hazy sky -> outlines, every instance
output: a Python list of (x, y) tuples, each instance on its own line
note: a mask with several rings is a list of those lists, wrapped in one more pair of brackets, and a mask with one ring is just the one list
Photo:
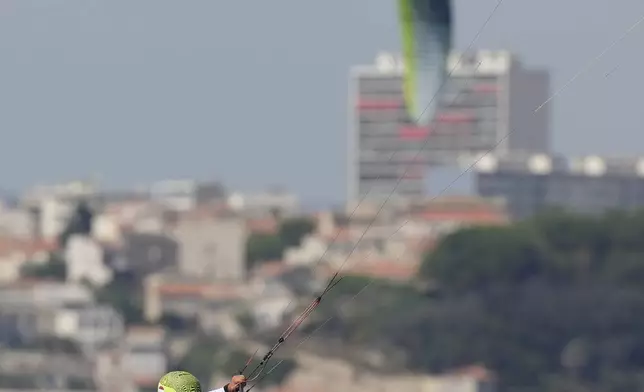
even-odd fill
[[(344, 196), (347, 75), (350, 64), (371, 62), (378, 49), (399, 49), (395, 0), (100, 0), (0, 0), (0, 188), (19, 189), (35, 182), (53, 182), (98, 173), (109, 186), (126, 186), (169, 177), (218, 178), (235, 187), (253, 189), (280, 182), (311, 200), (339, 200)], [(597, 1), (581, 0), (506, 0), (475, 45), (480, 48), (516, 50), (531, 64), (552, 66), (556, 90), (644, 14), (644, 3), (640, 0)], [(642, 87), (644, 23), (554, 101), (554, 142), (556, 150), (567, 153), (644, 154)], [(466, 48), (498, 0), (456, 0), (456, 45)]]

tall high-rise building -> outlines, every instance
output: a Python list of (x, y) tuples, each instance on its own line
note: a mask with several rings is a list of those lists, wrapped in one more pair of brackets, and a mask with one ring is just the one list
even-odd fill
[(433, 166), (463, 166), (471, 164), (476, 157), (488, 152), (500, 153), (513, 151), (532, 152), (549, 152), (550, 121), (548, 107), (535, 111), (549, 96), (550, 78), (547, 70), (527, 68), (511, 53), (504, 51), (480, 51), (472, 53), (453, 53), (447, 61), (447, 71), (450, 75), (437, 96), (438, 104), (433, 123), (428, 127), (419, 127), (406, 111), (402, 87), (404, 65), (399, 57), (388, 53), (380, 54), (373, 65), (352, 67), (349, 84), (348, 165), (348, 203), (363, 199), (382, 200), (394, 191), (392, 196), (400, 198), (423, 197), (427, 168)]

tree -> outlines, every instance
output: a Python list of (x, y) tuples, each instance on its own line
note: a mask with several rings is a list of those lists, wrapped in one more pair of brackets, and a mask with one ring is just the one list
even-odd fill
[(65, 281), (67, 272), (67, 267), (65, 261), (51, 253), (48, 261), (42, 264), (38, 263), (27, 263), (22, 266), (20, 274), (24, 277), (43, 278), (52, 278), (59, 281)]
[(60, 234), (58, 243), (61, 248), (65, 248), (68, 240), (71, 236), (79, 234), (82, 235), (89, 235), (91, 234), (93, 218), (94, 214), (88, 202), (83, 200), (78, 203), (70, 217), (65, 228), (61, 234)]
[(495, 227), (493, 228), (470, 228), (459, 231), (446, 237), (432, 253), (428, 254), (420, 270), (420, 277), (425, 280), (436, 280), (440, 282), (441, 286), (449, 290), (463, 291), (480, 289), (496, 285), (520, 284), (526, 282), (544, 272), (547, 268), (547, 257), (544, 247), (531, 231), (524, 228), (510, 227)]
[(221, 339), (214, 337), (210, 337), (200, 334), (195, 339), (193, 344), (186, 354), (177, 365), (176, 369), (187, 369), (199, 379), (205, 382), (211, 379), (214, 373), (218, 368), (215, 362), (215, 357), (217, 353), (224, 349), (225, 342)]
[(113, 280), (105, 286), (96, 289), (95, 295), (98, 302), (101, 303), (109, 304), (122, 314), (125, 320), (126, 324), (138, 324), (143, 322), (143, 302), (142, 283), (132, 273), (128, 272), (115, 273)]
[(629, 213), (612, 211), (602, 216), (586, 216), (553, 210), (529, 220), (513, 224), (507, 227), (466, 228), (445, 237), (434, 251), (426, 256), (418, 274), (423, 282), (430, 281), (441, 289), (441, 295), (430, 297), (415, 290), (412, 284), (397, 287), (376, 282), (354, 299), (354, 294), (363, 284), (351, 279), (341, 283), (325, 298), (313, 319), (315, 325), (303, 326), (308, 331), (314, 330), (331, 316), (335, 317), (315, 334), (329, 341), (341, 340), (343, 348), (365, 347), (382, 351), (391, 362), (398, 352), (404, 353), (407, 369), (420, 372), (439, 372), (477, 363), (489, 367), (501, 377), (500, 391), (575, 391), (617, 392), (644, 389), (644, 288), (644, 212)]
[(259, 262), (277, 260), (281, 259), (284, 247), (281, 241), (280, 237), (274, 235), (259, 233), (251, 234), (247, 242), (247, 259), (249, 266), (255, 265)]
[(280, 226), (277, 234), (254, 233), (249, 236), (247, 243), (247, 258), (248, 266), (251, 267), (261, 262), (278, 260), (282, 259), (284, 251), (286, 248), (300, 245), (303, 238), (314, 230), (314, 223), (310, 220), (306, 218), (296, 218), (283, 221)]
[(192, 333), (197, 330), (197, 317), (189, 318), (170, 313), (164, 313), (159, 321), (159, 324), (163, 325), (165, 328), (174, 333)]
[(288, 219), (282, 222), (279, 229), (279, 236), (284, 248), (295, 247), (299, 246), (303, 238), (315, 230), (315, 224), (310, 218), (295, 218), (291, 219)]

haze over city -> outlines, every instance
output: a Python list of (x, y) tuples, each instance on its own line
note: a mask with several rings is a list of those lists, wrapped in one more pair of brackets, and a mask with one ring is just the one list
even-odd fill
[(368, 392), (435, 391), (466, 392), (644, 392), (644, 115), (640, 98), (644, 12), (643, 0), (598, 1), (566, 0), (273, 0), (0, 0), (0, 211), (0, 392), (317, 392), (355, 389)]
[[(0, 51), (3, 56), (0, 78), (0, 127), (4, 130), (6, 142), (1, 144), (0, 175), (7, 190), (20, 191), (34, 182), (49, 183), (98, 174), (106, 187), (124, 187), (164, 178), (189, 177), (221, 180), (235, 188), (254, 189), (277, 183), (316, 203), (340, 202), (344, 200), (348, 69), (352, 64), (369, 63), (378, 50), (400, 50), (394, 1), (341, 1), (309, 2), (282, 0), (268, 3), (252, 1), (162, 1), (3, 0), (0, 6)], [(610, 2), (505, 0), (473, 47), (514, 50), (529, 64), (547, 66), (553, 71), (553, 93), (644, 14), (644, 3), (636, 0), (621, 0), (618, 6)], [(639, 90), (633, 81), (638, 79), (644, 57), (637, 49), (644, 33), (638, 28), (553, 101), (553, 149), (568, 154), (641, 154), (644, 140), (639, 131), (644, 115), (639, 108)], [(459, 1), (455, 1), (455, 46), (462, 49), (470, 43), (497, 0)]]

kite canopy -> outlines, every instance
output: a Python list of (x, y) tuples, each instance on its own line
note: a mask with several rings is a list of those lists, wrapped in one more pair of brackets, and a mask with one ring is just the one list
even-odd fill
[(202, 392), (200, 382), (195, 376), (188, 372), (182, 371), (172, 371), (163, 376), (159, 382), (158, 387), (158, 392)]
[(406, 104), (409, 115), (420, 125), (428, 126), (433, 119), (438, 101), (438, 94), (447, 76), (446, 67), (447, 58), (451, 49), (452, 11), (451, 0), (398, 0), (400, 22), (402, 30), (403, 54), (405, 65), (404, 90)]

